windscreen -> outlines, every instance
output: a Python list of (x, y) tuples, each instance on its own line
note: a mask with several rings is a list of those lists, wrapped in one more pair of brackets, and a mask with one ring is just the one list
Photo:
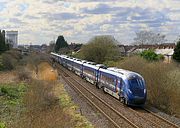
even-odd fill
[(133, 78), (128, 80), (129, 82), (129, 84), (130, 90), (139, 89), (144, 89), (144, 87), (142, 79), (138, 78)]

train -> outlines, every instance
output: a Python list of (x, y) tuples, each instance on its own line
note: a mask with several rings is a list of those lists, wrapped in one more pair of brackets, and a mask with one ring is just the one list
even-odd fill
[(60, 55), (56, 53), (51, 52), (51, 57), (53, 61), (58, 63), (69, 70), (73, 72), (77, 75), (94, 85), (99, 89), (102, 89), (104, 92), (109, 94), (116, 98), (128, 106), (144, 106), (147, 96), (147, 90), (144, 78), (139, 74), (135, 72), (123, 69), (120, 69), (116, 67), (107, 67), (102, 64), (96, 64), (95, 62), (91, 62), (86, 60), (83, 60), (67, 56), (68, 55)]

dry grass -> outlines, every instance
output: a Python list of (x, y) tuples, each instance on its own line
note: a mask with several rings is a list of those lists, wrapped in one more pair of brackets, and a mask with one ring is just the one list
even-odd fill
[(52, 90), (55, 85), (54, 83), (48, 82), (38, 81), (34, 81), (30, 84), (29, 89), (24, 99), (25, 107), (26, 107), (26, 111), (22, 116), (22, 117), (19, 122), (11, 127), (17, 126), (16, 127), (26, 128), (29, 127), (36, 128), (63, 127), (71, 127), (69, 121), (72, 118), (63, 112), (61, 107), (59, 103), (58, 97), (57, 97), (53, 94)]
[(148, 91), (148, 103), (152, 104), (152, 105), (165, 111), (171, 114), (175, 114), (176, 116), (180, 116), (180, 69), (180, 65), (178, 64), (173, 63), (169, 64), (166, 64), (162, 62), (153, 62), (151, 63), (137, 56), (133, 56), (135, 57), (131, 57), (119, 62), (120, 63), (116, 63), (116, 67), (117, 66), (121, 68), (126, 69), (140, 73), (145, 79), (147, 85)]
[(9, 72), (11, 71), (8, 71), (4, 72), (0, 72), (0, 83), (11, 83), (15, 81), (16, 77), (16, 73), (13, 71)]
[(1, 53), (0, 64), (0, 70), (3, 70), (1, 71), (6, 70), (12, 70), (17, 66), (19, 62), (22, 58), (21, 53), (19, 51), (15, 50), (11, 50), (7, 51), (2, 54)]
[[(81, 116), (76, 110), (77, 106), (72, 103), (71, 99), (66, 92), (63, 85), (58, 83), (57, 80), (58, 76), (56, 71), (48, 64), (48, 60), (47, 56), (39, 55), (34, 56), (36, 57), (30, 55), (25, 59), (23, 63), (20, 67), (16, 67), (16, 75), (18, 79), (17, 81), (23, 81), (27, 83), (27, 88), (25, 93), (22, 99), (23, 102), (19, 104), (21, 107), (14, 105), (14, 108), (9, 112), (13, 113), (13, 116), (7, 113), (0, 113), (7, 119), (1, 120), (6, 122), (0, 122), (3, 126), (5, 124), (7, 127), (12, 128), (51, 128), (49, 127), (56, 128), (62, 127), (67, 128), (75, 128), (73, 127), (82, 128), (92, 128), (93, 126), (87, 121), (85, 117)], [(0, 99), (1, 102), (1, 96)]]
[(51, 127), (56, 128), (62, 127), (69, 128), (73, 127), (72, 128), (76, 127), (81, 128), (87, 127), (86, 128), (92, 127), (88, 121), (87, 122), (86, 118), (77, 113), (76, 109), (77, 107), (72, 103), (71, 99), (66, 92), (63, 85), (59, 84), (57, 81), (57, 72), (53, 70), (51, 66), (46, 62), (41, 62), (37, 67), (37, 69), (38, 67), (36, 80), (34, 79), (33, 78), (29, 84), (28, 90), (24, 98), (25, 109), (26, 109), (24, 113), (21, 114), (21, 117), (18, 122), (14, 123), (11, 127), (16, 128), (17, 127), (25, 128), (29, 127), (36, 128), (47, 128)]
[(56, 70), (55, 70), (50, 66), (48, 62), (44, 62), (38, 65), (38, 79), (43, 80), (48, 80), (53, 81), (57, 80), (58, 75)]
[(66, 128), (75, 128), (73, 127), (82, 128), (92, 128), (93, 126), (87, 121), (85, 117), (82, 116), (76, 111), (77, 107), (72, 103), (71, 99), (65, 91), (63, 85), (51, 81), (47, 81), (33, 80), (29, 87), (28, 91), (24, 98), (24, 101), (26, 110), (25, 112), (21, 114), (21, 117), (18, 122), (9, 127), (17, 128), (21, 127), (22, 128), (32, 127), (33, 128), (50, 128), (48, 127), (57, 128), (61, 127)]
[(16, 70), (16, 75), (18, 80), (21, 81), (25, 81), (23, 82), (31, 80), (31, 73), (27, 68), (21, 67), (17, 69)]

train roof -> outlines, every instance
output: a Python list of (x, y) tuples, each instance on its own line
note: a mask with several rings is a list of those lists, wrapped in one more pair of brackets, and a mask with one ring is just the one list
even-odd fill
[(107, 67), (103, 64), (96, 64), (96, 66), (100, 68), (107, 69)]
[(132, 76), (137, 75), (141, 77), (141, 75), (135, 72), (129, 71), (130, 70), (120, 69), (116, 67), (111, 67), (107, 69), (115, 72), (120, 73), (127, 76), (127, 77), (131, 77)]
[(82, 64), (84, 63), (78, 60), (73, 60), (73, 62), (78, 64)]
[(95, 65), (97, 63), (90, 61), (86, 61), (87, 64)]
[(100, 68), (99, 71), (110, 74), (115, 76), (124, 77), (125, 75), (111, 70)]
[(94, 65), (87, 63), (83, 63), (83, 66), (89, 67), (97, 70), (100, 68), (98, 67), (95, 65)]

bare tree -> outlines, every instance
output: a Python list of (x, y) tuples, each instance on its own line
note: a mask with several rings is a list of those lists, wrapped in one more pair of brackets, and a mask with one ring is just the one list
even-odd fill
[(159, 34), (161, 33), (155, 33), (151, 31), (141, 31), (136, 33), (136, 38), (134, 38), (134, 44), (139, 44), (137, 45), (144, 44), (161, 44), (166, 42), (167, 40), (164, 38), (167, 36), (163, 35)]
[(55, 46), (55, 42), (54, 41), (50, 41), (48, 51), (50, 52), (54, 51)]

